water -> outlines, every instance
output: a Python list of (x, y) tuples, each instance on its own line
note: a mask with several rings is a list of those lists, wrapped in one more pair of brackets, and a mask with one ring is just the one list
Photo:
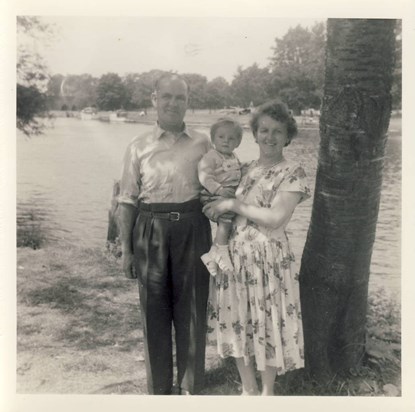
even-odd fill
[[(48, 229), (53, 239), (61, 239), (88, 247), (102, 247), (106, 240), (109, 210), (114, 180), (119, 179), (124, 151), (131, 138), (152, 126), (126, 123), (107, 123), (96, 121), (83, 121), (71, 118), (56, 118), (54, 127), (41, 136), (28, 139), (19, 134), (17, 138), (17, 216), (19, 221), (26, 219), (33, 213), (42, 219), (42, 226)], [(382, 287), (396, 294), (400, 294), (400, 274), (401, 168), (401, 138), (393, 135), (388, 139), (381, 201), (376, 239), (372, 258), (370, 287)], [(300, 131), (299, 135), (285, 150), (286, 158), (303, 161), (313, 194), (319, 141), (318, 130)], [(311, 213), (312, 198), (297, 207), (288, 228), (293, 249), (299, 262), (305, 241)], [(241, 160), (250, 160), (257, 157), (258, 149), (250, 132), (246, 131), (238, 153)]]

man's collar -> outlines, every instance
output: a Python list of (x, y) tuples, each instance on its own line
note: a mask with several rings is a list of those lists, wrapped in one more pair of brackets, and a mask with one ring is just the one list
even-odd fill
[(189, 137), (191, 137), (191, 136), (188, 132), (188, 130), (186, 125), (184, 122), (184, 127), (182, 131), (176, 133), (167, 131), (161, 128), (158, 122), (157, 121), (154, 127), (154, 134), (155, 138), (160, 139), (164, 133), (171, 133), (176, 135), (179, 136), (185, 135)]

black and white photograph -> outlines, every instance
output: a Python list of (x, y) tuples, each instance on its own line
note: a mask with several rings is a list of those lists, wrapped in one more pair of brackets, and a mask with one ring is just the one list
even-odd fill
[(301, 410), (308, 407), (368, 410), (412, 411), (415, 407), (410, 391), (413, 384), (412, 319), (411, 238), (415, 229), (410, 189), (413, 147), (408, 126), (413, 108), (408, 91), (414, 84), (409, 75), (413, 62), (407, 51), (414, 47), (414, 7), (407, 1), (396, 2), (395, 12), (385, 5), (376, 14), (373, 1), (364, 2), (351, 11), (300, 6), (279, 13), (279, 3), (264, 0), (255, 4), (212, 1), (217, 10), (187, 2), (129, 8), (104, 3), (102, 10), (75, 5), (34, 7), (5, 6), (5, 36), (8, 52), (1, 69), (2, 110), (2, 167), (1, 254), (5, 257), (0, 296), (6, 316), (1, 329), (2, 385), (6, 386), (2, 410), (67, 410), (162, 408), (262, 407)]

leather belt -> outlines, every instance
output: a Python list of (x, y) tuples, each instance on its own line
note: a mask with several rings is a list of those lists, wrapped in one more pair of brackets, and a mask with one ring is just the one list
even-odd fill
[(189, 218), (196, 215), (201, 213), (200, 211), (178, 212), (154, 212), (145, 210), (141, 210), (138, 214), (156, 219), (160, 219), (167, 220), (174, 222), (179, 221), (183, 219)]

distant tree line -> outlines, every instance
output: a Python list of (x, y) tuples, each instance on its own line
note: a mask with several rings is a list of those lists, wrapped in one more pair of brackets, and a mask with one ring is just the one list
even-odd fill
[[(238, 66), (233, 79), (230, 83), (221, 76), (208, 81), (205, 76), (195, 73), (182, 73), (190, 87), (190, 108), (215, 110), (230, 106), (246, 107), (251, 104), (256, 106), (269, 99), (278, 97), (284, 100), (296, 114), (307, 108), (319, 109), (322, 101), (324, 79), (326, 31), (325, 23), (317, 23), (310, 28), (305, 28), (300, 25), (290, 29), (282, 38), (276, 38), (267, 67), (260, 68), (256, 62), (245, 68)], [(62, 74), (47, 75), (44, 66), (25, 67), (25, 74), (34, 77), (41, 75), (48, 79), (45, 91), (38, 89), (21, 89), (22, 85), (18, 83), (18, 113), (25, 115), (24, 120), (30, 119), (30, 114), (39, 107), (38, 113), (44, 110), (80, 110), (86, 107), (94, 107), (100, 110), (145, 110), (151, 106), (151, 93), (156, 79), (163, 71), (156, 70), (140, 73), (130, 73), (122, 77), (116, 73), (108, 73), (98, 78), (88, 74), (63, 76)], [(394, 108), (401, 109), (401, 25), (398, 23), (396, 34), (397, 47), (394, 83), (392, 91)], [(36, 18), (27, 18), (18, 22), (22, 27), (29, 26), (40, 32), (48, 31)], [(25, 61), (30, 53), (21, 54), (17, 62)]]
[[(190, 87), (190, 109), (219, 109), (229, 106), (247, 107), (252, 103), (255, 107), (268, 99), (279, 96), (285, 100), (295, 112), (308, 108), (319, 109), (321, 102), (324, 71), (325, 27), (324, 23), (317, 23), (310, 29), (299, 26), (290, 29), (282, 39), (277, 38), (268, 67), (262, 68), (255, 63), (248, 68), (238, 67), (231, 84), (221, 76), (208, 81), (206, 77), (196, 73), (182, 73)], [(130, 73), (123, 77), (115, 73), (107, 73), (97, 79), (88, 74), (64, 76), (58, 73), (50, 78), (47, 94), (48, 108), (53, 109), (69, 109), (78, 110), (90, 105), (100, 110), (113, 110), (120, 109), (131, 110), (144, 109), (151, 106), (150, 97), (155, 80), (160, 74), (161, 70), (153, 70), (143, 73)]]

